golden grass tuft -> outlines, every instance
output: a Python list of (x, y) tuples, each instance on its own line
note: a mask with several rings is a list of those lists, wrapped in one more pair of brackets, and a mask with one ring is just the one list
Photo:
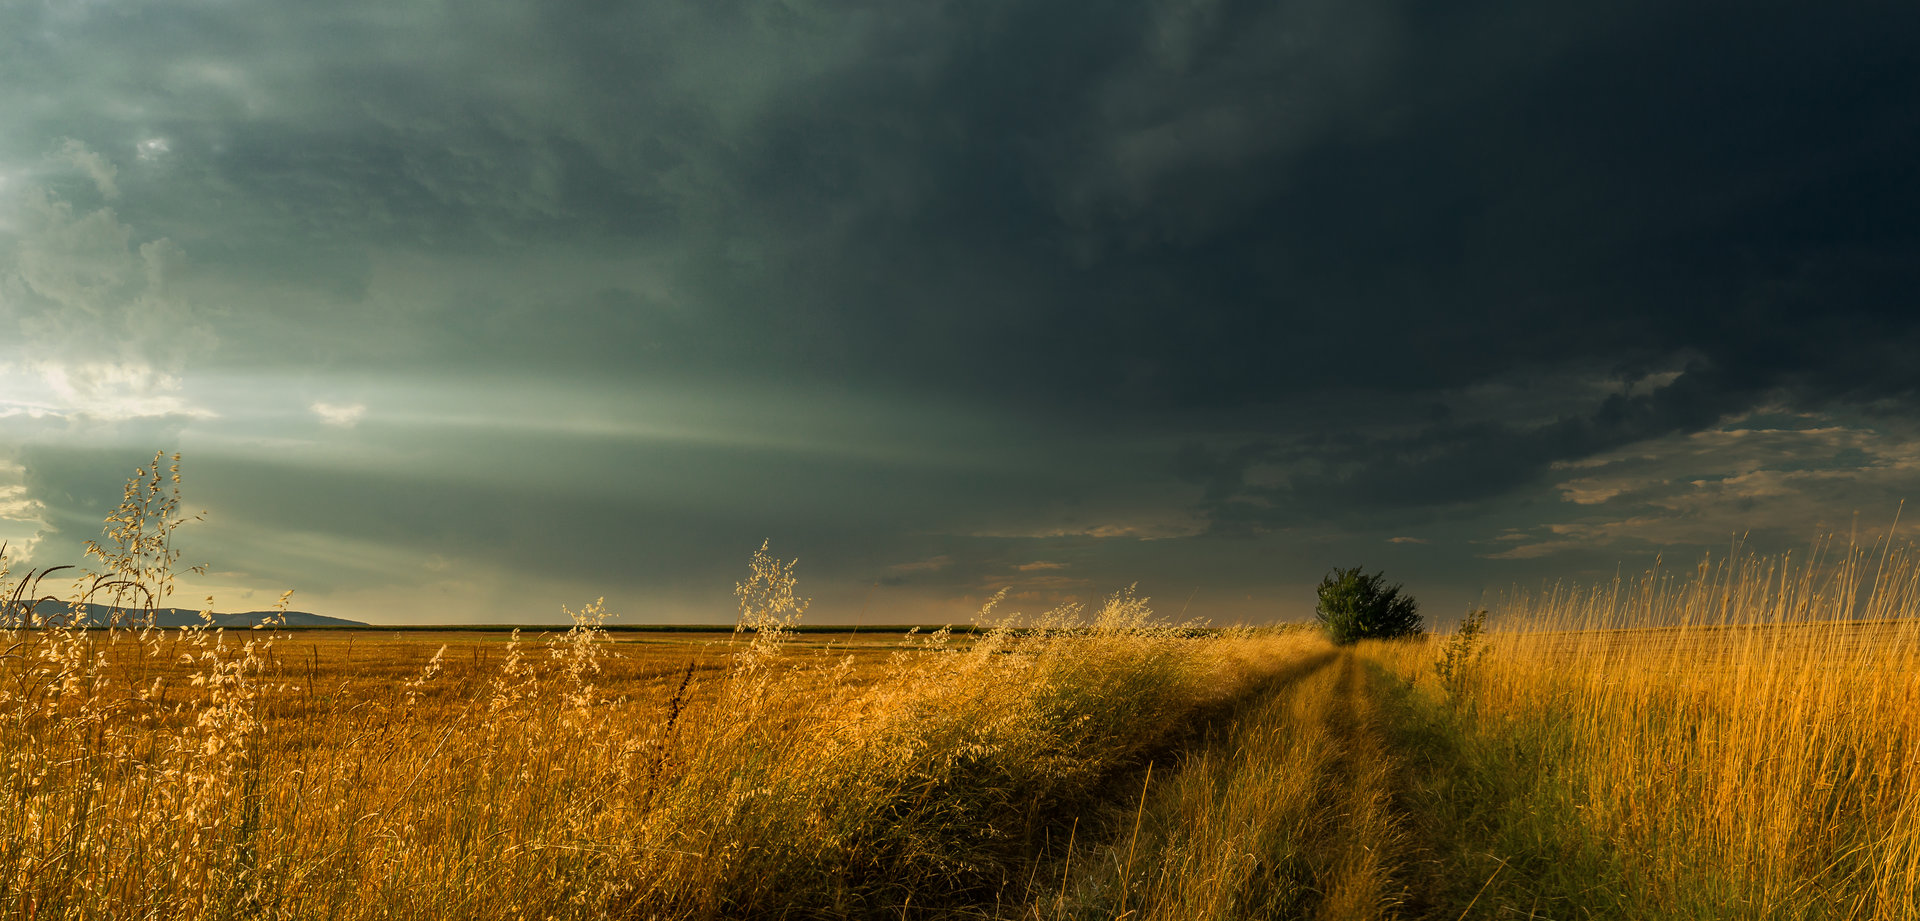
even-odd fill
[[(1911, 548), (1881, 547), (1816, 548), (1807, 558), (1738, 556), (1676, 575), (1657, 569), (1640, 578), (1515, 598), (1488, 618), (1484, 654), (1463, 658), (1457, 644), (1372, 644), (1365, 653), (1446, 704), (1468, 739), (1527, 779), (1523, 795), (1504, 808), (1565, 855), (1587, 855), (1610, 875), (1587, 907), (1609, 902), (1617, 916), (1692, 918), (1920, 918), (1920, 561)], [(1452, 659), (1436, 674), (1433, 659), (1451, 649)]]

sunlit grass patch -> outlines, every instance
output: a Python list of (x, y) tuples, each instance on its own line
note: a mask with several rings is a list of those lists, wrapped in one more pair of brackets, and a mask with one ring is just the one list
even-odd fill
[[(258, 631), (19, 625), (0, 664), (0, 913), (40, 918), (709, 917), (896, 914), (903, 908), (990, 904), (1013, 890), (1053, 829), (1183, 731), (1192, 715), (1237, 693), (1292, 653), (1295, 640), (1247, 631), (1213, 632), (1157, 620), (1144, 600), (1124, 591), (1090, 610), (1061, 609), (1019, 629), (992, 628), (957, 641), (948, 630), (907, 638), (886, 653), (790, 644), (801, 610), (793, 565), (760, 551), (740, 587), (742, 636), (627, 650), (604, 630), (608, 612), (596, 602), (573, 612), (570, 631), (407, 645), (346, 637)], [(166, 595), (171, 545), (147, 546), (147, 564), (110, 570), (148, 599)], [(161, 535), (154, 522), (118, 520), (108, 526)]]
[[(1920, 595), (1920, 571), (1911, 550), (1850, 548), (1831, 559), (1737, 558), (1675, 577), (1658, 571), (1637, 580), (1516, 600), (1490, 617), (1485, 653), (1438, 677), (1431, 663), (1442, 645), (1376, 645), (1365, 652), (1414, 687), (1412, 711), (1426, 712), (1431, 742), (1456, 760), (1463, 782), (1485, 784), (1483, 810), (1456, 819), (1484, 823), (1481, 845), (1510, 849), (1496, 856), (1533, 862), (1562, 881), (1513, 903), (1523, 912), (1547, 896), (1615, 917), (1920, 918), (1920, 622), (1913, 618)], [(1495, 886), (1517, 892), (1527, 889), (1524, 871)]]

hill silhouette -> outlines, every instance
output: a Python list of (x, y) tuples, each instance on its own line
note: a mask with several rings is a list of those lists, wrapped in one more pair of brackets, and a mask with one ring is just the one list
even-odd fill
[[(154, 626), (170, 628), (199, 625), (203, 622), (199, 610), (186, 608), (159, 608), (152, 611)], [(212, 624), (217, 627), (247, 628), (266, 622), (274, 617), (273, 611), (213, 613)], [(288, 626), (367, 626), (361, 622), (306, 612), (287, 611), (283, 623)], [(34, 613), (43, 621), (62, 622), (69, 616), (71, 606), (66, 602), (44, 599), (33, 606)], [(106, 605), (88, 603), (86, 625), (90, 627), (104, 627), (108, 625), (116, 609)], [(123, 625), (143, 623), (147, 611), (140, 609), (119, 609), (119, 622)]]

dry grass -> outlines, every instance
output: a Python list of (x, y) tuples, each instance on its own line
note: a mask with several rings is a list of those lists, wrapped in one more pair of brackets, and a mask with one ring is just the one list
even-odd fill
[(1920, 918), (1920, 620), (1920, 570), (1911, 551), (1883, 548), (1814, 555), (1809, 559), (1739, 557), (1677, 576), (1657, 571), (1637, 580), (1517, 599), (1491, 616), (1485, 647), (1449, 688), (1432, 671), (1442, 645), (1376, 645), (1367, 653), (1441, 701), (1489, 771), (1511, 771), (1526, 778), (1513, 801), (1484, 804), (1517, 831), (1506, 842), (1549, 864), (1578, 865), (1613, 878), (1586, 880), (1581, 909), (1600, 916), (1698, 918)]
[[(1920, 908), (1920, 561), (1907, 551), (1850, 551), (1803, 562), (1754, 558), (1514, 601), (1492, 615), (1485, 636), (1335, 649), (1311, 632), (1202, 630), (1162, 622), (1133, 594), (972, 635), (795, 634), (803, 609), (793, 567), (760, 550), (738, 588), (741, 633), (610, 636), (599, 604), (571, 612), (572, 628), (543, 635), (113, 628), (36, 624), (0, 635), (0, 915), (22, 918), (553, 918), (940, 917), (1190, 919), (1285, 918), (1916, 918)], [(136, 478), (73, 589), (80, 596), (159, 605), (171, 594), (177, 474), (159, 458)], [(1, 623), (48, 584), (38, 573), (8, 574), (0, 557)]]
[[(1041, 629), (992, 629), (959, 642), (946, 630), (882, 643), (795, 635), (789, 630), (805, 602), (794, 594), (793, 569), (762, 550), (739, 588), (745, 632), (729, 642), (614, 642), (598, 604), (572, 613), (573, 629), (547, 636), (353, 634), (48, 627), (7, 632), (0, 675), (0, 914), (25, 918), (690, 918), (925, 914), (1012, 899), (1055, 828), (1180, 734), (1188, 718), (1242, 690), (1295, 648), (1284, 636), (1199, 631), (1158, 622), (1142, 600), (1122, 592), (1092, 611), (1055, 611)], [(164, 598), (171, 559), (129, 560), (125, 551), (97, 576), (147, 598)]]
[(1747, 557), (1682, 573), (1514, 600), (1491, 616), (1491, 632), (1436, 641), (1362, 644), (1356, 652), (1300, 657), (1204, 741), (1158, 771), (1140, 799), (1113, 811), (1058, 892), (1033, 901), (1025, 917), (1199, 919), (1730, 918), (1913, 919), (1920, 913), (1920, 703), (1920, 563), (1910, 552), (1853, 550), (1803, 562)]
[[(1008, 884), (1057, 809), (1075, 806), (1178, 730), (1182, 718), (1250, 679), (1276, 640), (1191, 634), (1145, 623), (1138, 603), (1118, 599), (1078, 635), (990, 633), (963, 650), (937, 634), (888, 651), (615, 644), (584, 624), (551, 642), (466, 640), (467, 655), (431, 657), (436, 645), (330, 637), (333, 660), (299, 635), (202, 635), (14, 634), (1, 777), (9, 801), (0, 822), (0, 909), (33, 917), (601, 917), (719, 917), (803, 910), (859, 915), (906, 905), (989, 901)], [(158, 661), (170, 647), (192, 657), (145, 684), (122, 679), (142, 653)]]

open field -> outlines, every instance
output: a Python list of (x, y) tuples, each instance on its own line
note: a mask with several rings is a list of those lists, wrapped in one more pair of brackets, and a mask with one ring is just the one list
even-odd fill
[(493, 634), (346, 634), (54, 631), (14, 634), (5, 664), (8, 811), (0, 821), (0, 870), (8, 914), (26, 917), (714, 916), (896, 912), (911, 900), (931, 908), (975, 906), (1008, 896), (1061, 817), (1105, 804), (1108, 785), (1174, 745), (1196, 715), (1222, 707), (1314, 639), (1303, 634), (1202, 633), (1155, 624), (1142, 602), (1121, 595), (1092, 614), (1086, 630), (902, 637), (794, 635), (772, 621), (726, 646), (726, 633), (614, 641), (586, 611), (573, 631), (539, 640)]
[(0, 658), (0, 915), (22, 918), (1319, 918), (1920, 918), (1920, 639), (1912, 557), (1852, 552), (1828, 563), (1739, 560), (1689, 574), (1514, 600), (1493, 614), (1490, 632), (1337, 647), (1310, 628), (1208, 631), (1166, 624), (1129, 593), (1024, 630), (797, 632), (791, 570), (759, 555), (742, 590), (744, 632), (607, 632), (597, 605), (574, 613), (574, 627), (537, 635), (465, 630), (13, 631)]
[[(375, 703), (391, 696), (431, 665), (435, 679), (414, 689), (419, 699), (457, 699), (481, 693), (495, 679), (517, 636), (509, 629), (292, 629), (268, 631), (227, 631), (223, 637), (203, 637), (238, 648), (252, 640), (258, 660), (255, 678), (279, 690), (262, 712), (263, 719), (298, 719), (321, 710)], [(667, 698), (691, 669), (690, 691), (704, 694), (710, 676), (726, 671), (736, 655), (752, 641), (726, 630), (609, 631), (596, 639), (604, 653), (596, 660), (595, 691), (609, 700)], [(142, 643), (137, 632), (96, 630), (78, 634), (109, 688), (136, 694), (145, 689), (161, 710), (201, 700), (212, 686), (191, 680), (202, 669), (192, 631), (167, 630)], [(785, 639), (782, 650), (791, 657), (833, 656), (836, 663), (850, 659), (849, 680), (864, 681), (896, 653), (917, 645), (906, 629), (794, 633)], [(566, 636), (567, 627), (522, 628), (516, 640), (523, 656), (545, 657), (553, 642)], [(968, 639), (960, 635), (951, 645), (963, 646)]]

